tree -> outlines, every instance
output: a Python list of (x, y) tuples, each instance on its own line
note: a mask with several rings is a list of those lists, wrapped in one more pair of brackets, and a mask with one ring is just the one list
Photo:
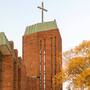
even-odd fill
[[(68, 63), (67, 67), (65, 71), (65, 74), (66, 72), (68, 76), (67, 79), (68, 80), (72, 81), (73, 84), (71, 85), (74, 85), (75, 88), (77, 85), (75, 82), (76, 81), (80, 82), (78, 84), (80, 84), (78, 88), (81, 88), (86, 87), (85, 81), (83, 82), (82, 82), (82, 78), (83, 78), (82, 74), (83, 72), (83, 76), (86, 72), (87, 68), (89, 68), (90, 66), (90, 62), (87, 60), (90, 60), (84, 57), (77, 57), (70, 59)], [(81, 79), (78, 78), (79, 74), (81, 78)], [(88, 76), (90, 73), (90, 72), (88, 72)], [(80, 81), (80, 80), (81, 80), (81, 81)]]
[(81, 86), (86, 87), (89, 89), (90, 89), (90, 68), (88, 68), (81, 73), (75, 78), (74, 82), (77, 88), (78, 87), (83, 87)]
[(66, 64), (64, 68), (63, 66), (63, 71), (55, 76), (57, 83), (58, 86), (60, 82), (61, 83), (68, 80), (72, 81), (72, 82), (74, 86), (74, 87), (78, 88), (82, 88), (80, 89), (84, 90), (82, 89), (88, 87), (86, 88), (90, 89), (90, 83), (89, 85), (90, 81), (90, 70), (89, 72), (90, 68), (90, 41), (83, 41), (83, 42), (74, 48), (63, 53), (62, 58), (63, 58), (63, 62), (67, 61), (65, 62), (67, 62), (67, 66)]
[(64, 74), (66, 74), (63, 69), (62, 72), (58, 73), (53, 79), (53, 83), (54, 83), (56, 87), (60, 86), (62, 83), (63, 82), (68, 78), (65, 76), (68, 76)]

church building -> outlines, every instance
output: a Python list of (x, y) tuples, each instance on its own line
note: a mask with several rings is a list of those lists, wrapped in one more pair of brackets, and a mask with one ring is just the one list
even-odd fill
[(18, 50), (16, 49), (14, 49), (14, 45), (13, 41), (8, 41), (8, 40), (5, 34), (3, 33), (5, 32), (0, 32), (0, 90), (21, 90), (21, 76), (20, 78), (21, 72), (21, 59), (22, 58), (18, 57)]
[[(56, 20), (52, 21), (44, 22), (44, 11), (46, 12), (48, 11), (44, 8), (44, 4), (42, 1), (42, 7), (38, 6), (38, 7), (41, 11), (42, 21), (41, 23), (37, 23), (26, 27), (25, 33), (24, 34), (22, 44), (23, 44), (22, 51), (23, 51), (22, 55), (23, 61), (22, 63), (24, 67), (22, 71), (24, 70), (26, 72), (23, 72), (22, 77), (22, 84), (22, 90), (62, 90), (62, 85), (59, 87), (55, 87), (55, 84), (53, 83), (53, 79), (57, 73), (61, 72), (62, 66), (62, 41), (60, 33), (57, 25)], [(23, 86), (27, 86), (25, 87), (23, 87)]]
[(55, 20), (53, 21), (46, 22), (40, 23), (39, 23), (29, 26), (26, 27), (25, 33), (23, 37), (23, 62), (26, 68), (26, 78), (27, 76), (29, 80), (26, 87), (26, 90), (60, 90), (60, 87), (56, 88), (54, 84), (53, 83), (53, 79), (55, 75), (61, 71), (62, 61), (59, 60), (60, 55), (62, 51), (62, 41), (57, 24)]
[(56, 87), (55, 84), (54, 82), (53, 84), (53, 79), (57, 73), (61, 72), (62, 66), (62, 39), (57, 25), (56, 20), (45, 22), (44, 23), (43, 16), (43, 11), (47, 11), (44, 7), (43, 3), (42, 2), (42, 7), (37, 7), (42, 10), (42, 21), (41, 23), (37, 23), (26, 27), (25, 33), (24, 34), (22, 38), (22, 60), (18, 55), (18, 50), (14, 48), (14, 43), (13, 41), (9, 41), (4, 33), (5, 32), (0, 32), (0, 90), (62, 90), (62, 84), (60, 87)]

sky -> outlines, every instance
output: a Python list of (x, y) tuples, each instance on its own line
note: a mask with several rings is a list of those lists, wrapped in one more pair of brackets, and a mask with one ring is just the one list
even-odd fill
[(44, 21), (51, 21), (55, 19), (56, 19), (59, 30), (62, 37), (62, 42), (63, 52), (72, 48), (77, 45), (84, 40), (90, 40), (90, 0), (0, 0), (0, 32), (5, 32), (6, 37), (7, 35), (8, 40), (13, 40), (16, 48), (19, 50), (19, 55), (22, 55), (22, 37), (24, 34), (26, 26), (31, 25), (36, 23), (41, 22), (41, 11), (36, 7), (39, 6), (40, 6), (42, 1), (44, 1), (45, 8), (48, 9), (48, 12), (45, 12), (44, 15)]

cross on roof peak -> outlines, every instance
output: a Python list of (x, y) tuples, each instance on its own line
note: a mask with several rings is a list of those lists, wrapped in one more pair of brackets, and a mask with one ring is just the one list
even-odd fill
[(42, 23), (44, 22), (44, 11), (47, 12), (48, 10), (44, 8), (44, 3), (42, 1), (42, 6), (40, 7), (39, 5), (38, 8), (41, 9), (41, 13)]

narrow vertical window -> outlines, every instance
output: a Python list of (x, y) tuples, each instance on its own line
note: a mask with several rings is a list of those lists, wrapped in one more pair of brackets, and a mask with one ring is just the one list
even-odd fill
[(40, 90), (42, 90), (42, 41), (40, 39)]
[(21, 69), (18, 65), (18, 86), (19, 90), (21, 90)]
[(44, 38), (44, 90), (46, 90), (46, 40)]
[(54, 71), (55, 76), (56, 74), (56, 37), (55, 35), (54, 42), (54, 66), (55, 64)]
[(51, 40), (51, 90), (52, 88), (52, 80), (53, 76), (52, 78), (53, 70), (52, 72), (53, 67), (52, 60), (52, 37), (50, 38)]
[(16, 75), (16, 71), (17, 73), (16, 68), (16, 63), (14, 59), (13, 66), (14, 66), (13, 69), (13, 84), (14, 90), (16, 90), (16, 77), (17, 79)]

